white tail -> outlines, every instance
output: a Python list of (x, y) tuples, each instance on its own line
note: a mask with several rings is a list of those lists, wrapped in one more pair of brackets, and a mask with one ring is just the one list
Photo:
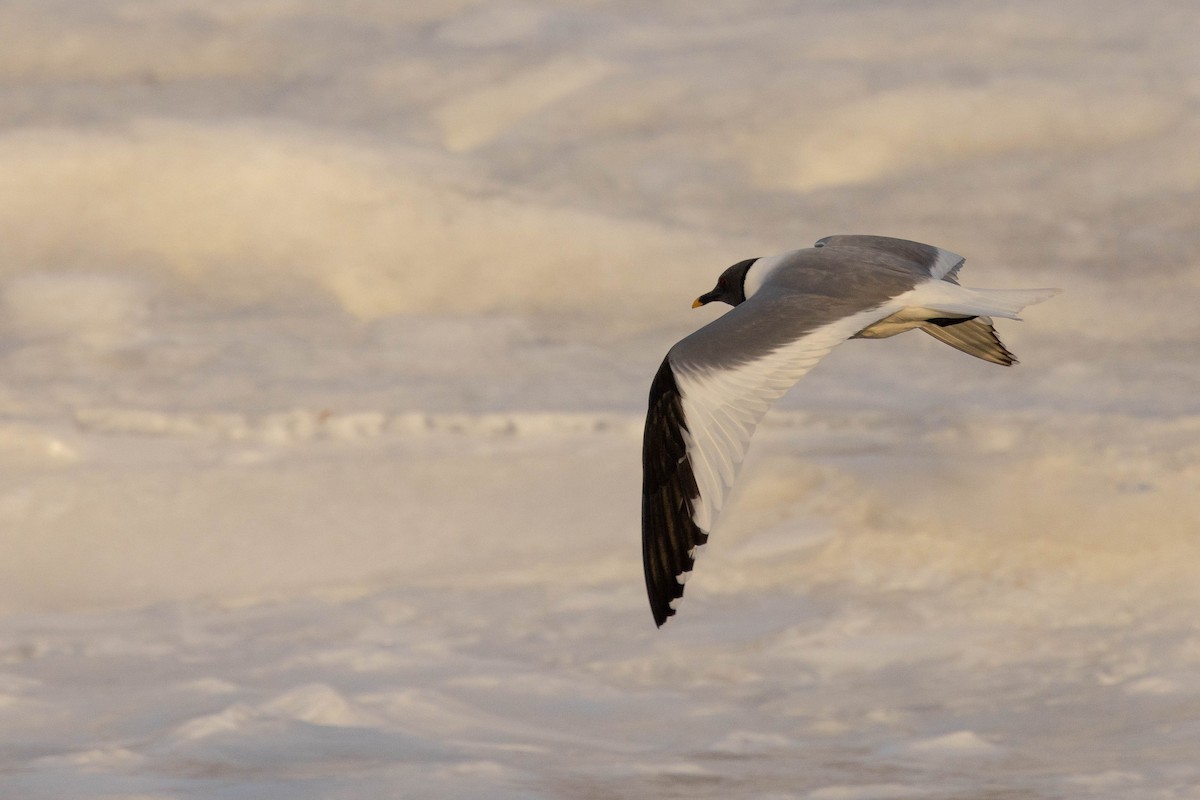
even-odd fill
[(934, 279), (914, 288), (910, 304), (944, 313), (951, 316), (996, 316), (1011, 319), (1019, 319), (1017, 313), (1027, 306), (1041, 302), (1059, 293), (1060, 289), (1053, 288), (1037, 289), (973, 289)]

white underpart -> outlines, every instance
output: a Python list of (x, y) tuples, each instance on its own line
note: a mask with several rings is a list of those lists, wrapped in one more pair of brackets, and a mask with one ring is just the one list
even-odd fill
[[(673, 364), (687, 426), (684, 436), (688, 455), (700, 495), (693, 511), (693, 522), (706, 534), (710, 532), (737, 476), (754, 430), (768, 408), (834, 347), (864, 329), (894, 316), (898, 323), (914, 327), (919, 321), (937, 317), (986, 315), (1013, 318), (1022, 307), (1048, 298), (1058, 290), (986, 290), (970, 289), (940, 280), (928, 280), (880, 305), (822, 326), (761, 358), (733, 368), (708, 368)], [(690, 556), (698, 555), (699, 547)]]

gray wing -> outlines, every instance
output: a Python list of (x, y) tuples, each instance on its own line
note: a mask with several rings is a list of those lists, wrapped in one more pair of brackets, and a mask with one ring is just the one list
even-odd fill
[(655, 621), (660, 626), (674, 613), (698, 553), (705, 543), (734, 482), (756, 426), (771, 405), (830, 350), (865, 327), (895, 312), (899, 307), (888, 295), (857, 298), (832, 305), (827, 297), (764, 287), (758, 294), (677, 343), (668, 354), (652, 384), (643, 445), (643, 555), (647, 591)]
[(965, 261), (962, 256), (935, 246), (908, 240), (872, 235), (843, 235), (826, 236), (815, 243), (815, 248), (829, 247), (833, 248), (852, 247), (868, 249), (888, 254), (920, 267), (928, 277), (956, 282), (957, 273)]

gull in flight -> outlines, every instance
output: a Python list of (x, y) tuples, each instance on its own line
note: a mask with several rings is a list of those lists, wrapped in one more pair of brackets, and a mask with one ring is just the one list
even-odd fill
[(650, 606), (658, 627), (675, 613), (696, 558), (705, 545), (738, 472), (755, 427), (769, 407), (835, 346), (850, 338), (886, 338), (916, 328), (965, 353), (1005, 367), (1017, 362), (995, 333), (991, 316), (1015, 319), (1021, 309), (1058, 293), (1057, 289), (1012, 290), (972, 289), (959, 285), (957, 277), (964, 257), (931, 245), (880, 236), (839, 235), (822, 238), (814, 247), (736, 263), (721, 274), (714, 289), (694, 300), (693, 307), (721, 300), (734, 308), (675, 344), (669, 351), (652, 382), (644, 434), (642, 519), (644, 571)]

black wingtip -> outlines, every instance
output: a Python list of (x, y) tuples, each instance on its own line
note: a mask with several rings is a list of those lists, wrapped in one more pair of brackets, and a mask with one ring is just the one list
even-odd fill
[(700, 495), (687, 453), (684, 433), (687, 429), (680, 393), (668, 358), (664, 360), (651, 386), (643, 447), (643, 487), (642, 510), (643, 558), (647, 595), (656, 626), (660, 628), (676, 611), (671, 605), (682, 597), (685, 587), (678, 577), (692, 570), (696, 547), (707, 542), (707, 534), (696, 525), (692, 518), (694, 502)]

